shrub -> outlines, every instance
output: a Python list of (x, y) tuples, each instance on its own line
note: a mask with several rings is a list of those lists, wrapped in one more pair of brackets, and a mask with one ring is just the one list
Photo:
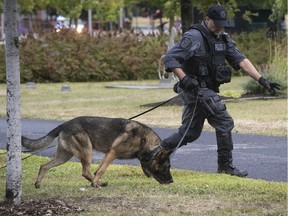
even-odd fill
[[(157, 79), (157, 63), (159, 58), (165, 51), (165, 41), (167, 41), (167, 36), (157, 36), (138, 37), (127, 32), (120, 34), (114, 34), (110, 33), (106, 35), (101, 34), (97, 37), (93, 37), (83, 34), (79, 34), (74, 31), (69, 30), (58, 33), (50, 32), (43, 34), (40, 39), (28, 38), (21, 41), (20, 53), (21, 75), (21, 82), (33, 81), (36, 82), (63, 82), (68, 81), (73, 82), (98, 81), (121, 80), (130, 80), (153, 79)], [(5, 69), (0, 67), (0, 82), (5, 82)], [(4, 47), (0, 49), (0, 55), (4, 55)], [(1, 58), (5, 64), (5, 57)]]
[[(278, 93), (282, 94), (287, 95), (287, 37), (280, 41), (279, 43), (274, 40), (275, 41), (269, 41), (270, 46), (269, 44), (270, 49), (269, 54), (270, 54), (270, 58), (267, 65), (264, 67), (259, 67), (259, 70), (264, 77), (269, 80), (275, 82), (279, 83), (281, 86), (281, 91)], [(265, 94), (270, 94), (268, 91), (256, 82), (252, 80), (251, 79), (244, 87), (244, 88), (248, 94), (256, 94), (260, 93)]]
[[(167, 48), (166, 43), (168, 39), (167, 35), (153, 36), (138, 36), (134, 35), (129, 32), (119, 32), (101, 33), (96, 37), (91, 37), (85, 34), (78, 34), (76, 31), (66, 30), (59, 33), (53, 32), (42, 33), (40, 39), (35, 39), (31, 37), (21, 40), (20, 49), (21, 82), (63, 82), (67, 81), (74, 82), (97, 81), (128, 80), (158, 79), (157, 68), (160, 57), (166, 52)], [(281, 63), (285, 62), (281, 57), (283, 51), (277, 55), (278, 51), (273, 51), (278, 48), (278, 43), (272, 43), (266, 36), (266, 30), (262, 30), (250, 33), (242, 33), (239, 35), (231, 35), (236, 42), (241, 52), (245, 54), (258, 68), (265, 68), (268, 62), (271, 72), (279, 71), (276, 67)], [(5, 46), (0, 46), (0, 83), (6, 81), (5, 68)], [(284, 80), (282, 77), (277, 79)], [(286, 74), (286, 71), (282, 73)]]
[(262, 64), (266, 64), (269, 60), (271, 52), (270, 51), (270, 47), (266, 45), (268, 45), (270, 40), (266, 35), (266, 29), (261, 29), (250, 33), (246, 32), (243, 32), (239, 34), (232, 34), (231, 36), (235, 41), (241, 53), (242, 53), (253, 62), (254, 65), (261, 66)]

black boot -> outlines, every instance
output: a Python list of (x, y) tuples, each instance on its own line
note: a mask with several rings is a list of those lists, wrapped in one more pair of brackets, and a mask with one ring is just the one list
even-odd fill
[(233, 166), (234, 165), (229, 165), (227, 166), (218, 166), (218, 173), (222, 173), (236, 176), (241, 177), (246, 177), (248, 174), (249, 173), (245, 170), (240, 170)]
[(240, 170), (235, 167), (232, 162), (233, 162), (232, 156), (233, 144), (231, 131), (227, 132), (216, 131), (217, 142), (218, 150), (217, 149), (218, 155), (218, 173), (223, 173), (237, 176), (242, 177), (248, 176), (248, 172), (245, 170)]
[(246, 177), (248, 174), (249, 173), (245, 170), (240, 170), (235, 167), (232, 162), (233, 161), (232, 157), (232, 153), (230, 151), (229, 153), (220, 155), (218, 155), (218, 173), (222, 173), (236, 176), (241, 177)]

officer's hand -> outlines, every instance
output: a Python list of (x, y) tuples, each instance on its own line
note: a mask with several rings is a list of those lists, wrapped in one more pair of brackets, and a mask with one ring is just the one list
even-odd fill
[(198, 84), (197, 80), (187, 75), (181, 79), (180, 82), (180, 86), (184, 88), (186, 90), (190, 91), (197, 92), (198, 88), (199, 88), (199, 84)]
[(179, 93), (179, 83), (180, 85), (179, 81), (175, 83), (173, 87), (173, 90), (175, 93)]
[(279, 90), (280, 90), (280, 84), (279, 84), (275, 82), (271, 82), (262, 77), (260, 77), (260, 79), (258, 81), (259, 84), (263, 86), (263, 87), (267, 89), (271, 92), (273, 92), (273, 94), (276, 94), (276, 89)]

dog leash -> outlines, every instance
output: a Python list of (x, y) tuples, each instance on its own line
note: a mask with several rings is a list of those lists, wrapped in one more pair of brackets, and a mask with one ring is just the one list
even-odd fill
[[(170, 156), (170, 159), (173, 158), (177, 150), (187, 134), (190, 127), (193, 121), (195, 115), (196, 109), (198, 102), (199, 98), (199, 94), (197, 94), (195, 105), (194, 109), (193, 110), (192, 116), (189, 122), (188, 126), (185, 131), (181, 139), (174, 150), (173, 151)], [(183, 93), (182, 91), (181, 93)]]
[[(22, 153), (29, 153), (31, 154), (21, 159), (21, 161), (25, 160), (32, 156), (36, 155), (36, 154), (48, 149), (55, 147), (55, 145), (51, 146), (50, 146), (44, 149), (42, 149), (36, 152), (30, 153), (32, 151), (22, 151)], [(8, 164), (5, 165), (1, 167), (0, 166), (0, 170), (8, 166), (6, 165)], [(7, 154), (7, 152), (3, 153), (1, 155), (3, 154)]]
[[(180, 94), (173, 97), (163, 102), (162, 102), (159, 104), (143, 112), (129, 118), (129, 120), (131, 120), (147, 113), (171, 101), (180, 95), (182, 92)], [(55, 145), (48, 147), (44, 149), (42, 149), (36, 152), (34, 152), (27, 156), (21, 159), (22, 161), (25, 160), (34, 155), (45, 150), (55, 147)], [(0, 166), (0, 170), (8, 166), (6, 165), (1, 167)], [(32, 151), (30, 151), (22, 151), (22, 153), (28, 153)], [(7, 152), (3, 153), (1, 153), (1, 155), (3, 154), (7, 154)]]
[[(173, 158), (177, 150), (187, 134), (192, 123), (195, 115), (196, 109), (198, 102), (199, 98), (199, 94), (197, 94), (196, 101), (192, 116), (189, 122), (188, 126), (185, 131), (181, 139), (174, 150), (173, 151), (170, 156), (170, 158)], [(182, 91), (177, 95), (161, 103), (154, 107), (134, 116), (128, 119), (131, 120), (135, 118), (145, 114), (165, 104), (169, 102), (180, 95), (186, 91)]]
[(157, 105), (156, 106), (149, 109), (141, 113), (129, 118), (129, 120), (131, 120), (135, 118), (145, 114), (163, 105), (169, 102), (179, 96), (180, 95), (177, 95), (173, 97)]

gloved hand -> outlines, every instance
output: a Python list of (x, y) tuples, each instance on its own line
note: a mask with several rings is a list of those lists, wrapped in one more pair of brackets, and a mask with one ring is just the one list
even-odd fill
[(276, 94), (276, 90), (274, 89), (280, 90), (280, 86), (279, 84), (275, 82), (271, 82), (267, 80), (263, 77), (261, 76), (259, 80), (258, 81), (259, 84), (263, 86), (263, 87), (267, 89), (271, 92), (273, 92), (273, 94)]
[(180, 87), (185, 89), (186, 90), (191, 91), (196, 93), (199, 87), (199, 84), (196, 79), (193, 78), (187, 75), (181, 79), (180, 82)]
[(176, 93), (179, 93), (179, 88), (180, 82), (179, 81), (175, 83), (173, 87), (173, 91)]

